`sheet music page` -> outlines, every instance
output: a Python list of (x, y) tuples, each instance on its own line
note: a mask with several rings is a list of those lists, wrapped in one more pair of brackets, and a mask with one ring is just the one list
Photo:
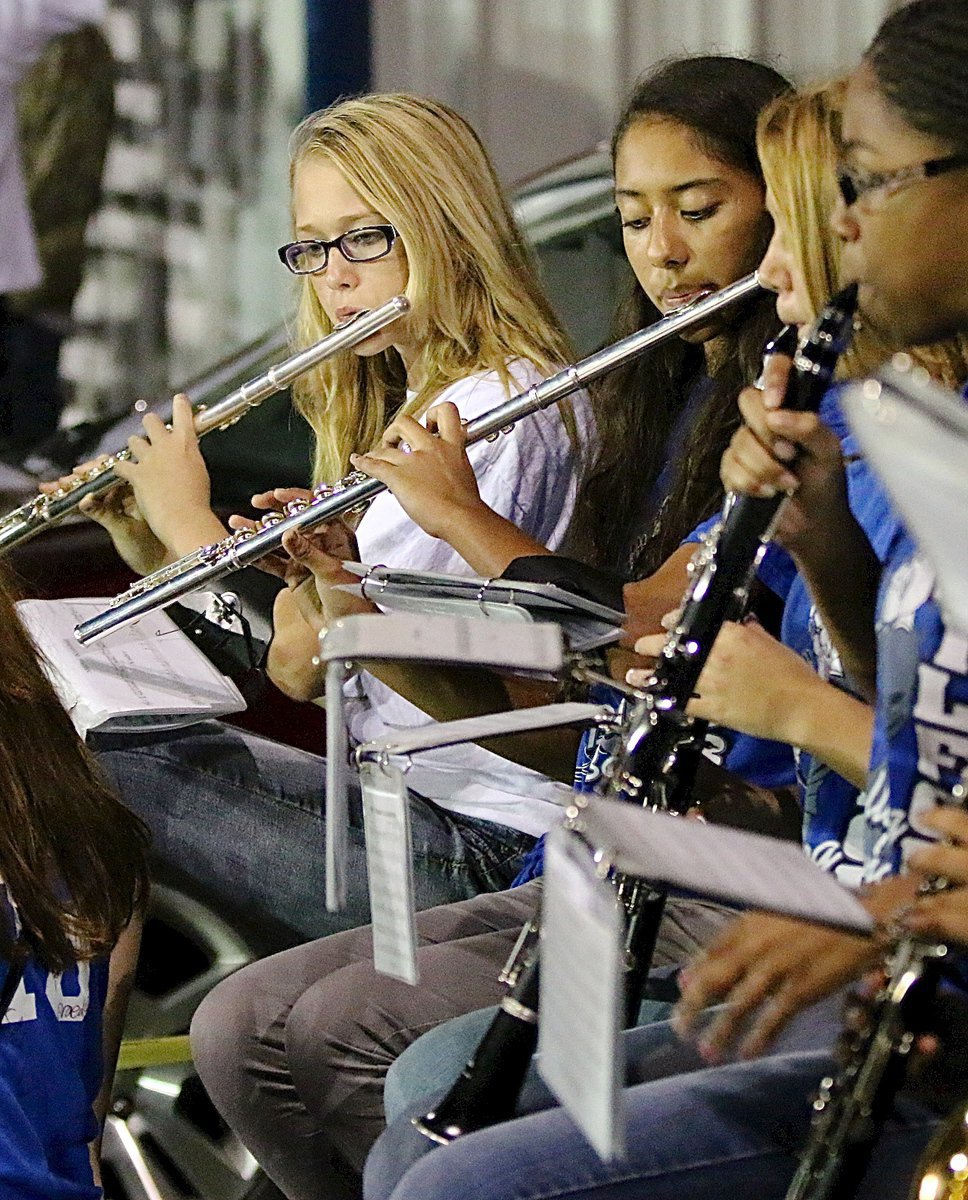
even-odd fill
[(355, 663), (364, 662), (368, 659), (412, 660), (460, 665), (480, 665), (554, 672), (561, 667), (563, 651), (560, 628), (553, 623), (502, 624), (498, 634), (484, 622), (463, 616), (398, 613), (386, 615), (363, 614), (344, 617), (334, 622), (322, 637), (320, 655), (325, 662), (339, 659)]
[(561, 827), (551, 830), (546, 848), (546, 879), (541, 916), (538, 1071), (600, 1157), (607, 1161), (622, 1157), (625, 1147), (625, 1127), (623, 1103), (624, 1061), (620, 1038), (624, 1008), (624, 920), (613, 884), (597, 877), (589, 847)]
[(375, 970), (415, 986), (419, 979), (416, 955), (417, 941), (409, 811), (402, 773), (398, 767), (366, 763), (360, 766)]
[(156, 612), (98, 642), (82, 647), (74, 636), (74, 626), (108, 607), (110, 599), (81, 598), (64, 600), (22, 600), (16, 606), (21, 619), (45, 659), (49, 677), (81, 737), (94, 728), (103, 732), (133, 729), (144, 731), (174, 727), (246, 709), (246, 703), (234, 683), (220, 672), (164, 612)]
[[(334, 660), (327, 663), (325, 684), (326, 734), (325, 793), (324, 811), (325, 815), (324, 849), (325, 855), (325, 904), (328, 912), (341, 912), (346, 906), (348, 882), (349, 822), (348, 788), (349, 784), (348, 735), (344, 713), (344, 697), (343, 688), (350, 666), (342, 660)], [(321, 647), (327, 635), (320, 634)]]
[(748, 908), (769, 911), (868, 935), (874, 929), (873, 919), (853, 893), (807, 857), (798, 843), (788, 842), (740, 830), (657, 812), (619, 801), (589, 798), (580, 821), (584, 837), (597, 849), (601, 849), (620, 871)]
[(885, 385), (879, 392), (869, 392), (870, 380), (844, 388), (842, 405), (867, 457), (935, 573), (937, 590), (946, 621), (968, 635), (968, 539), (957, 517), (968, 507), (968, 407), (960, 396), (918, 377), (908, 378), (890, 367), (878, 372)]

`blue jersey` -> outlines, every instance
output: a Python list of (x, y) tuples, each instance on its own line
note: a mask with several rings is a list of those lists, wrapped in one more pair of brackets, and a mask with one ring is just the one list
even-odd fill
[[(846, 883), (856, 885), (862, 877), (865, 854), (865, 793), (821, 762), (804, 752), (798, 752), (798, 774), (804, 810), (804, 844), (811, 857)], [(873, 472), (859, 455), (857, 444), (841, 412), (837, 388), (826, 395), (820, 409), (821, 418), (839, 436), (846, 463), (848, 498), (851, 511), (869, 541), (879, 561), (886, 565), (903, 534), (902, 526)], [(855, 693), (803, 581), (800, 576), (791, 586), (784, 614), (782, 640), (803, 655), (824, 679), (850, 693)]]
[(947, 626), (941, 609), (933, 594), (933, 573), (917, 552), (912, 537), (901, 527), (892, 544), (878, 598), (878, 696), (870, 774), (865, 808), (866, 858), (864, 877), (870, 883), (900, 870), (911, 841), (935, 836), (919, 826), (918, 815), (951, 791), (968, 764), (968, 638)]
[[(48, 972), (31, 957), (0, 1028), (0, 1200), (94, 1200), (102, 1194), (94, 1184), (88, 1146), (100, 1133), (92, 1107), (102, 1080), (102, 1016), (107, 990), (108, 962), (80, 963), (59, 975)], [(0, 988), (7, 970), (0, 966)]]
[[(845, 883), (858, 883), (863, 870), (865, 835), (864, 796), (856, 786), (802, 750), (795, 751), (797, 778), (803, 810), (803, 841), (806, 852), (822, 867), (835, 872)], [(823, 680), (852, 693), (851, 681), (845, 678), (841, 662), (806, 587), (791, 558), (778, 545), (769, 544), (757, 571), (760, 581), (785, 600), (780, 640), (807, 661)], [(843, 418), (836, 387), (824, 396), (818, 415), (839, 438), (846, 463), (848, 503), (881, 563), (889, 559), (902, 535), (900, 523), (878, 481), (857, 451), (857, 443)], [(708, 522), (691, 536), (696, 541), (713, 522)]]
[(907, 539), (901, 541), (882, 583), (878, 616), (878, 704), (866, 808), (866, 881), (875, 881), (900, 870), (911, 842), (935, 836), (919, 828), (918, 815), (951, 791), (968, 764), (968, 638), (946, 626), (941, 609), (933, 595), (933, 574)]

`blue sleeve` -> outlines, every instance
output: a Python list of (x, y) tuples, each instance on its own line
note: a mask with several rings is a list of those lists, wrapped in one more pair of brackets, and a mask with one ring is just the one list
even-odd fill
[[(780, 546), (772, 542), (768, 544), (757, 570), (757, 578), (781, 599), (785, 600), (797, 572), (794, 562), (788, 553)], [(699, 543), (705, 535), (716, 525), (720, 518), (719, 513), (698, 525), (683, 541), (683, 545)]]

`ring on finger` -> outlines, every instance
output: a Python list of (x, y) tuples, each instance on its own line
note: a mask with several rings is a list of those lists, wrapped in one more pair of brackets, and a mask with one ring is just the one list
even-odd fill
[(409, 443), (405, 441), (398, 442), (397, 448), (405, 454), (409, 454), (412, 453), (412, 447)]

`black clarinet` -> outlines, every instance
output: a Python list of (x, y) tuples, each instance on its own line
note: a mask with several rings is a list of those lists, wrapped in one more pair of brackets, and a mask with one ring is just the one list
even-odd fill
[[(633, 708), (620, 760), (605, 793), (610, 797), (685, 812), (698, 760), (694, 724), (684, 712), (722, 624), (742, 613), (757, 566), (785, 496), (772, 497), (728, 496), (721, 520), (698, 554), (676, 628), (670, 634), (643, 697)], [(528, 928), (518, 951), (514, 982), (474, 1054), (446, 1096), (431, 1112), (412, 1120), (418, 1131), (435, 1142), (447, 1144), (466, 1133), (511, 1119), (537, 1040), (539, 981), (539, 939), (537, 919)], [(852, 285), (831, 300), (795, 354), (783, 407), (814, 412), (833, 380), (837, 362), (850, 338), (856, 304), (856, 287)], [(665, 894), (638, 880), (619, 881), (626, 890), (627, 1016), (633, 1017), (642, 981), (649, 970), (665, 899)], [(786, 330), (771, 349), (789, 353)]]
[(919, 1034), (927, 1031), (947, 946), (906, 938), (898, 942), (888, 960), (886, 977), (874, 1001), (871, 1019), (863, 1032), (847, 1034), (846, 1060), (840, 1074), (823, 1078), (811, 1105), (813, 1114), (809, 1136), (785, 1200), (848, 1200), (856, 1195), (869, 1166), (874, 1147), (893, 1108), (895, 1098), (905, 1082), (908, 1061)]
[[(643, 698), (632, 715), (630, 732), (610, 790), (615, 796), (640, 802), (647, 790), (661, 798), (676, 793), (676, 749), (689, 725), (684, 712), (722, 625), (742, 615), (759, 562), (767, 545), (785, 496), (759, 497), (732, 494), (727, 497), (719, 523), (706, 540), (692, 566), (692, 578), (677, 621), (664, 646)], [(851, 336), (857, 297), (856, 285), (850, 285), (831, 300), (795, 354), (782, 407), (797, 411), (816, 411), (823, 396), (833, 382), (836, 365)]]

